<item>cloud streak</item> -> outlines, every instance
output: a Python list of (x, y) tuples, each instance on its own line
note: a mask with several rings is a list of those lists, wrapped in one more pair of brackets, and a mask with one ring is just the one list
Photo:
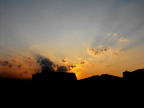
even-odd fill
[(122, 37), (117, 41), (122, 42), (128, 42), (129, 40), (125, 38)]
[(88, 48), (87, 50), (89, 55), (91, 55), (95, 57), (99, 57), (104, 55), (108, 55), (115, 56), (121, 53), (123, 51), (121, 50), (116, 50), (111, 48), (113, 47), (101, 48), (103, 47), (100, 47), (96, 48)]

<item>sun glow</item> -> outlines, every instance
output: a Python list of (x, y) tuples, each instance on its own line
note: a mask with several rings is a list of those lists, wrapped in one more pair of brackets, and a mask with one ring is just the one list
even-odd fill
[(81, 72), (81, 70), (82, 66), (77, 64), (72, 67), (69, 68), (71, 69), (67, 72), (71, 72), (76, 73)]

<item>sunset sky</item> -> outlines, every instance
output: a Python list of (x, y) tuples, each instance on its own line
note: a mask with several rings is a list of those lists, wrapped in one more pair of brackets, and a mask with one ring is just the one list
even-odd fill
[(122, 72), (127, 71), (125, 70), (132, 71), (139, 69), (144, 68), (144, 0), (0, 0), (0, 76), (3, 77), (26, 78), (31, 78), (32, 74), (39, 72), (41, 72), (41, 67), (38, 61), (38, 57), (42, 57), (48, 60), (52, 65), (47, 64), (45, 65), (52, 68), (56, 71), (60, 69), (63, 71), (72, 72), (76, 73), (77, 78), (81, 79), (95, 75), (109, 74), (122, 77)]

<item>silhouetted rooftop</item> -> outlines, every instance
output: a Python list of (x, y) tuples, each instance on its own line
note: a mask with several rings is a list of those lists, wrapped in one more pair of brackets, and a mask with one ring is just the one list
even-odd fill
[(74, 80), (73, 81), (77, 80), (75, 73), (60, 72), (54, 72), (52, 71), (48, 72), (42, 71), (44, 72), (34, 74), (33, 76), (32, 74), (32, 80), (50, 80), (55, 81), (53, 80), (57, 81), (56, 80), (58, 81), (63, 80), (72, 80), (70, 81)]

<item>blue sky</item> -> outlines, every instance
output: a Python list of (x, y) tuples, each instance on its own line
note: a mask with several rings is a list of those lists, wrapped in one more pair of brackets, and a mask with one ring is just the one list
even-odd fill
[[(144, 52), (143, 50), (144, 44), (144, 0), (0, 0), (0, 55), (1, 63), (6, 60), (15, 59), (19, 56), (22, 58), (29, 56), (34, 59), (35, 59), (34, 55), (37, 54), (44, 56), (50, 59), (54, 62), (60, 65), (67, 65), (65, 64), (60, 64), (59, 59), (65, 59), (69, 61), (69, 64), (80, 66), (81, 72), (77, 76), (80, 78), (88, 77), (88, 76), (106, 73), (121, 76), (121, 72), (128, 70), (132, 71), (138, 68), (144, 68), (143, 56)], [(1, 66), (0, 72), (3, 73), (2, 71), (6, 68), (8, 68), (5, 73), (10, 73), (8, 67)], [(81, 65), (80, 62), (82, 62), (85, 61), (86, 65)], [(32, 67), (28, 67), (25, 65), (29, 70), (33, 69)], [(17, 72), (17, 75), (23, 73), (21, 72)], [(35, 67), (38, 66), (35, 60)], [(20, 64), (26, 63), (22, 61)]]

